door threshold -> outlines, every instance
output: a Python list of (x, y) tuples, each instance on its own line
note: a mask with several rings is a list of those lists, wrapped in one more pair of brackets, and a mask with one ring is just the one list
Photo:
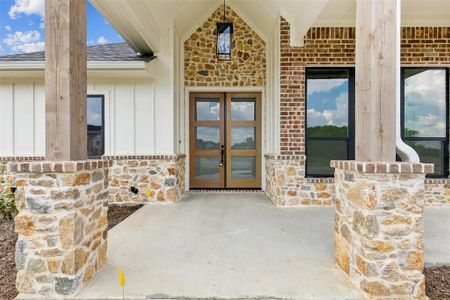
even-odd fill
[(191, 188), (188, 192), (195, 193), (259, 193), (263, 192), (263, 190), (259, 188), (207, 188), (209, 189), (201, 188)]

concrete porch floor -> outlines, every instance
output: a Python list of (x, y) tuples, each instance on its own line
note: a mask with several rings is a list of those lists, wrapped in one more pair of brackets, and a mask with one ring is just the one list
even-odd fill
[[(127, 282), (125, 299), (200, 298), (257, 298), (262, 299), (277, 298), (314, 299), (362, 299), (363, 297), (334, 265), (333, 238), (334, 208), (277, 208), (261, 193), (189, 193), (179, 204), (168, 206), (147, 205), (109, 232), (108, 264), (105, 269), (93, 279), (77, 298), (82, 299), (122, 299), (122, 292), (118, 283), (119, 268), (123, 267)], [(432, 249), (427, 249), (427, 258), (433, 261), (449, 259), (444, 250), (433, 249), (446, 241), (440, 234), (450, 234), (449, 225), (437, 235), (432, 234), (427, 243)], [(434, 219), (445, 216), (450, 225), (450, 210), (445, 213), (426, 213), (426, 225), (442, 227), (443, 223)], [(427, 234), (435, 231), (428, 227)]]

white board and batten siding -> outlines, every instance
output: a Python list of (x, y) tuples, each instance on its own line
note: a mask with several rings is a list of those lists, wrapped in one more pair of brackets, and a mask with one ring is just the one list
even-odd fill
[(44, 155), (45, 151), (45, 94), (44, 85), (40, 83), (13, 83), (9, 84), (0, 84), (0, 156), (9, 156), (14, 155), (19, 156), (40, 155)]
[[(128, 83), (88, 83), (88, 95), (104, 95), (105, 99), (105, 154), (115, 155), (150, 154), (160, 153), (158, 147), (157, 138), (173, 128), (159, 128), (155, 121), (158, 111), (164, 111), (163, 101), (155, 101), (155, 91), (152, 83)], [(6, 156), (45, 155), (45, 92), (43, 83), (0, 83), (0, 156)]]

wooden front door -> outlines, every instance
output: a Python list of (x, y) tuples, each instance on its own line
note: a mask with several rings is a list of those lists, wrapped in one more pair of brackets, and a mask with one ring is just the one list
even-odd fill
[(260, 149), (261, 143), (261, 98), (259, 93), (191, 93), (190, 99), (190, 188), (261, 188), (261, 153)]

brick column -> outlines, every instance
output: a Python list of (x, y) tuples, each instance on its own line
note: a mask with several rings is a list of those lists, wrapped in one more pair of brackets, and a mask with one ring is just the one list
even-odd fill
[(20, 213), (15, 218), (15, 227), (18, 234), (18, 241), (16, 247), (16, 264), (18, 271), (16, 285), (21, 297), (52, 296), (73, 295), (105, 265), (106, 261), (107, 237), (107, 228), (108, 168), (111, 161), (94, 160), (90, 161), (66, 162), (14, 162), (8, 164), (8, 170), (14, 177), (17, 188), (16, 195), (16, 202)]
[(397, 299), (401, 297), (420, 299), (425, 299), (425, 281), (423, 273), (424, 259), (424, 236), (422, 216), (424, 201), (424, 181), (426, 173), (433, 173), (433, 164), (407, 163), (376, 163), (349, 161), (332, 161), (331, 166), (335, 168), (336, 199), (335, 230), (335, 245), (336, 263), (367, 296), (377, 299), (384, 298)]

